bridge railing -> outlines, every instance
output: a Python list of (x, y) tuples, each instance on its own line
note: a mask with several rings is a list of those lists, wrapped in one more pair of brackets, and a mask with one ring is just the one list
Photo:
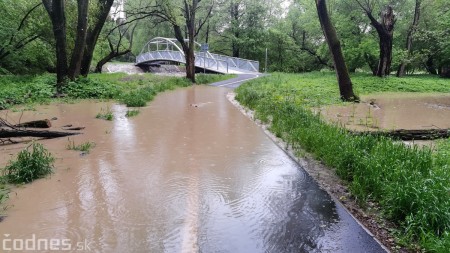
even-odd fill
[[(241, 71), (243, 70), (251, 72), (259, 72), (259, 62), (255, 61), (232, 57), (215, 54), (212, 54), (208, 52), (196, 52), (195, 55), (196, 56), (195, 65), (198, 67), (202, 67), (206, 69), (219, 71), (224, 73), (228, 73), (232, 70)], [(136, 59), (136, 63), (141, 63), (151, 61), (156, 61), (160, 60), (165, 61), (172, 61), (176, 62), (185, 63), (185, 58), (182, 52), (178, 51), (168, 50), (159, 50), (143, 53), (138, 55)]]
[(184, 56), (181, 52), (177, 51), (165, 50), (162, 50), (158, 51), (153, 51), (145, 53), (138, 55), (136, 59), (136, 63), (140, 63), (155, 60), (168, 60), (180, 62), (184, 62), (185, 60)]
[(242, 69), (253, 72), (259, 72), (259, 62), (257, 61), (248, 60), (235, 57), (226, 56), (217, 54), (211, 54), (214, 58), (218, 60), (225, 61), (229, 64), (229, 67), (234, 68)]
[(210, 53), (206, 53), (202, 52), (203, 53), (196, 53), (195, 56), (196, 56), (195, 60), (196, 66), (205, 68), (206, 69), (215, 70), (223, 72), (229, 73), (229, 65), (227, 61), (224, 61), (220, 59), (215, 59)]

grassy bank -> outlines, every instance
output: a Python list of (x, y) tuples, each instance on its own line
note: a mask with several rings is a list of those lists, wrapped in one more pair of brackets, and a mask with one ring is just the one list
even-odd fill
[[(394, 142), (390, 139), (370, 136), (353, 136), (340, 127), (326, 123), (319, 115), (314, 115), (311, 111), (311, 107), (327, 104), (341, 103), (338, 98), (338, 91), (334, 74), (314, 73), (300, 75), (275, 73), (271, 76), (251, 81), (237, 89), (237, 100), (244, 105), (256, 111), (256, 116), (263, 121), (271, 124), (270, 130), (295, 148), (301, 147), (329, 166), (335, 168), (337, 174), (347, 182), (352, 193), (363, 206), (367, 199), (379, 203), (385, 216), (399, 226), (399, 236), (405, 245), (416, 241), (425, 249), (431, 252), (447, 252), (450, 245), (450, 141), (440, 141), (435, 151), (425, 148), (411, 148), (401, 143)], [(388, 78), (384, 79), (363, 75), (355, 75), (352, 80), (359, 94), (367, 94), (375, 92), (450, 92), (450, 81), (431, 77)]]

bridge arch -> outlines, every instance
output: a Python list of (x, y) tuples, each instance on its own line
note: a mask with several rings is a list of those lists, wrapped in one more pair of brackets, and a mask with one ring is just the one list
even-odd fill
[[(177, 52), (178, 50), (184, 57), (184, 53), (181, 47), (177, 44), (178, 40), (177, 39), (161, 37), (155, 37), (147, 42), (143, 47), (140, 53), (141, 54), (148, 52), (155, 51), (150, 48), (152, 45), (156, 45), (156, 51), (160, 50), (159, 45), (167, 46), (165, 50), (173, 50), (174, 46)], [(195, 45), (201, 48), (201, 44), (195, 41), (194, 40)], [(185, 39), (186, 42), (188, 42), (188, 39)], [(171, 47), (173, 48), (168, 48)]]

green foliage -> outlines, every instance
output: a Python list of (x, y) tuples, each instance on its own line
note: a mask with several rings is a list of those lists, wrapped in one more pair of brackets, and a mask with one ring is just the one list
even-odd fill
[[(400, 143), (396, 143), (387, 138), (369, 136), (355, 136), (338, 126), (328, 124), (318, 115), (312, 113), (311, 108), (325, 104), (339, 103), (337, 85), (331, 80), (335, 76), (324, 74), (320, 77), (315, 74), (295, 75), (281, 74), (274, 75), (251, 81), (237, 89), (237, 99), (244, 105), (256, 111), (256, 116), (263, 121), (271, 124), (270, 130), (295, 148), (302, 148), (313, 154), (326, 164), (335, 168), (338, 175), (349, 182), (350, 191), (363, 204), (367, 200), (373, 200), (380, 204), (385, 215), (400, 227), (402, 235), (406, 241), (418, 240), (426, 249), (443, 249), (450, 244), (448, 233), (450, 229), (450, 200), (449, 196), (450, 182), (450, 145), (448, 140), (439, 143), (435, 152), (427, 148), (412, 148)], [(450, 91), (448, 82), (433, 86), (434, 78), (374, 79), (357, 75), (353, 79), (363, 94), (380, 90), (389, 91)], [(375, 80), (383, 81), (383, 85), (376, 85)]]
[(0, 94), (0, 109), (5, 109), (17, 104), (32, 103), (37, 102), (42, 103), (47, 101), (54, 93), (54, 89), (52, 85), (54, 79), (51, 75), (33, 76), (15, 76), (9, 75), (7, 76), (0, 76), (0, 90), (3, 90)]
[(36, 179), (42, 178), (49, 174), (53, 172), (53, 163), (55, 159), (48, 150), (44, 148), (42, 144), (34, 143), (18, 153), (17, 160), (12, 160), (4, 169), (3, 173), (9, 183), (27, 183), (31, 182)]
[[(282, 100), (289, 98), (302, 105), (312, 107), (340, 103), (338, 87), (334, 72), (312, 72), (303, 74), (292, 74), (274, 73), (269, 76), (264, 77), (253, 80), (244, 86), (239, 88), (242, 92), (238, 94), (243, 100), (247, 101), (250, 105), (267, 96), (271, 96), (275, 99)], [(353, 87), (357, 94), (361, 95), (378, 92), (450, 92), (450, 81), (435, 76), (425, 75), (417, 75), (400, 78), (392, 77), (380, 78), (367, 74), (362, 73), (352, 74)]]
[(113, 112), (110, 107), (108, 107), (105, 109), (101, 108), (101, 110), (96, 116), (97, 119), (102, 119), (106, 120), (111, 121), (114, 119), (114, 116)]
[(78, 145), (75, 144), (75, 141), (68, 139), (67, 149), (70, 150), (83, 151), (81, 152), (89, 153), (91, 149), (95, 147), (97, 145), (93, 142), (85, 142)]
[(80, 78), (75, 82), (71, 82), (65, 87), (64, 92), (68, 94), (70, 97), (75, 98), (85, 99), (90, 98), (109, 99), (117, 97), (120, 92), (120, 88), (116, 85), (112, 83), (105, 82), (101, 82), (94, 79), (84, 78)]

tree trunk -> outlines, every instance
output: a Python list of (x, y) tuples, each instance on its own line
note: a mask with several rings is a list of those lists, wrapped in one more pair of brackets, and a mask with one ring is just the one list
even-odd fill
[(51, 120), (45, 119), (43, 120), (39, 120), (26, 122), (14, 125), (14, 127), (32, 128), (50, 128), (52, 125), (50, 121)]
[(382, 77), (389, 75), (391, 70), (392, 54), (393, 37), (394, 25), (396, 21), (394, 13), (392, 8), (389, 4), (380, 14), (381, 18), (380, 22), (375, 19), (372, 14), (372, 10), (369, 6), (364, 6), (359, 0), (355, 0), (365, 12), (371, 22), (371, 24), (376, 30), (378, 34), (379, 38), (379, 52), (380, 50), (378, 65), (376, 73), (377, 76)]
[(79, 76), (80, 72), (81, 63), (86, 43), (87, 30), (88, 22), (88, 14), (89, 0), (77, 0), (78, 13), (77, 30), (75, 43), (68, 72), (68, 76), (72, 81)]
[(428, 54), (428, 58), (426, 62), (425, 63), (425, 67), (429, 73), (433, 75), (437, 75), (438, 73), (438, 72), (434, 63), (433, 56), (429, 55)]
[(337, 35), (336, 31), (329, 17), (327, 9), (325, 0), (316, 0), (316, 5), (320, 22), (328, 45), (333, 59), (334, 64), (340, 92), (341, 99), (345, 101), (357, 101), (358, 97), (353, 93), (352, 84), (345, 62), (342, 52), (339, 39)]
[(173, 24), (174, 32), (175, 32), (175, 36), (178, 41), (182, 46), (185, 58), (186, 64), (186, 78), (190, 79), (194, 83), (196, 82), (195, 77), (195, 43), (196, 29), (195, 25), (196, 21), (196, 13), (199, 1), (200, 0), (192, 0), (192, 5), (189, 5), (187, 1), (185, 1), (184, 11), (184, 15), (186, 22), (186, 27), (185, 36), (187, 33), (188, 39), (188, 44), (184, 39), (181, 28), (178, 24)]
[(376, 75), (380, 77), (383, 77), (389, 75), (391, 71), (392, 53), (392, 48), (393, 38), (392, 34), (382, 32), (382, 33), (379, 34), (380, 56)]
[[(409, 30), (408, 31), (406, 43), (407, 54), (409, 58), (412, 54), (413, 38), (413, 34), (416, 30), (419, 22), (420, 16), (420, 10), (421, 0), (416, 0), (415, 7), (414, 17), (413, 22)], [(405, 75), (405, 70), (407, 65), (405, 61), (402, 61), (397, 72), (397, 77), (401, 77)]]
[(380, 57), (377, 72), (377, 76), (382, 77), (389, 75), (391, 71), (392, 54), (393, 36), (393, 31), (395, 22), (395, 18), (393, 10), (391, 6), (387, 6), (385, 10), (381, 14), (381, 23), (378, 23), (378, 25), (374, 25), (378, 33), (380, 42)]
[(32, 137), (51, 138), (55, 138), (76, 135), (80, 134), (81, 133), (71, 132), (47, 131), (26, 130), (22, 129), (0, 129), (0, 139), (5, 138), (26, 137)]
[(114, 0), (100, 0), (99, 3), (100, 7), (95, 18), (95, 24), (91, 27), (89, 27), (87, 31), (86, 42), (86, 46), (84, 51), (83, 58), (81, 63), (80, 72), (81, 75), (86, 76), (89, 74), (90, 66), (92, 62), (93, 55), (98, 38), (108, 16), (112, 5), (114, 2)]
[(57, 61), (56, 66), (57, 78), (57, 82), (56, 86), (58, 94), (61, 94), (63, 88), (67, 83), (67, 53), (66, 49), (67, 45), (66, 40), (66, 27), (65, 6), (64, 1), (54, 0), (42, 0), (46, 10), (48, 13), (52, 23), (53, 31), (56, 43), (56, 59)]

